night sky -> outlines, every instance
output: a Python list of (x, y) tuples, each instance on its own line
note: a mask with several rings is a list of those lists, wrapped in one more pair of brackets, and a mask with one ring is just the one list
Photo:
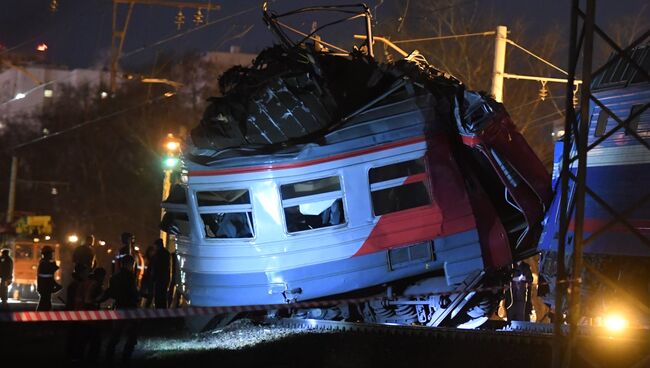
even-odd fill
[[(4, 0), (0, 13), (0, 43), (4, 48), (29, 54), (42, 41), (49, 45), (46, 62), (72, 67), (101, 67), (107, 64), (110, 49), (112, 6), (110, 0), (59, 0), (59, 10), (53, 14), (49, 9), (50, 0)], [(152, 63), (157, 52), (179, 54), (191, 50), (207, 51), (216, 50), (227, 51), (231, 45), (240, 46), (243, 52), (255, 53), (272, 44), (273, 40), (261, 18), (261, 1), (212, 1), (221, 5), (221, 10), (210, 12), (207, 21), (226, 18), (220, 22), (156, 46), (151, 44), (179, 33), (172, 21), (178, 9), (147, 5), (136, 5), (125, 42), (123, 65), (144, 65)], [(472, 6), (477, 3), (497, 14), (499, 22), (507, 25), (523, 19), (527, 31), (540, 34), (556, 24), (563, 30), (568, 30), (570, 0), (525, 1), (517, 0), (488, 0), (464, 1), (458, 0), (459, 7)], [(644, 6), (645, 0), (631, 0), (621, 1), (597, 1), (598, 22), (605, 28), (614, 20), (638, 13), (641, 8), (650, 20), (650, 7)], [(375, 0), (366, 2), (373, 8), (377, 5), (375, 15), (379, 22), (397, 18), (396, 9), (401, 9), (407, 0)], [(271, 7), (279, 12), (303, 6), (322, 4), (346, 4), (352, 1), (320, 0), (277, 0), (271, 3)], [(192, 9), (185, 9), (186, 23), (180, 33), (192, 28)], [(406, 22), (411, 18), (423, 15), (407, 13)], [(305, 29), (309, 29), (309, 25), (297, 24)], [(443, 0), (440, 7), (444, 7), (449, 3)], [(563, 64), (567, 62), (563, 59), (556, 61)], [(207, 4), (209, 0), (196, 0)]]

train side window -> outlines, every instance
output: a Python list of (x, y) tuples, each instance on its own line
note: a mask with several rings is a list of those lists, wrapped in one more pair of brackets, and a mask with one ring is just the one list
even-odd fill
[(369, 174), (369, 181), (374, 214), (377, 216), (427, 205), (432, 203), (426, 185), (426, 175), (424, 167), (424, 158), (407, 161), (370, 169)]
[[(650, 47), (645, 47), (645, 50), (641, 49), (638, 50), (639, 57), (637, 62), (639, 66), (640, 66), (646, 71), (650, 70)], [(637, 68), (632, 68), (634, 73), (634, 77), (632, 79), (631, 83), (638, 83), (643, 82), (647, 83), (648, 81), (643, 74), (644, 73), (639, 72)]]
[(172, 235), (179, 236), (189, 236), (191, 227), (187, 213), (182, 212), (166, 211), (161, 221), (161, 229), (166, 232)]
[(254, 229), (252, 212), (252, 208), (249, 191), (246, 189), (238, 189), (236, 190), (202, 191), (196, 193), (198, 205), (198, 209), (203, 225), (205, 237), (215, 239), (231, 239), (254, 238)]
[(339, 176), (334, 176), (325, 178), (305, 181), (289, 184), (281, 185), (280, 189), (287, 230), (290, 233), (316, 229), (345, 224), (346, 220), (344, 210)]
[(607, 123), (609, 116), (607, 112), (601, 109), (597, 118), (597, 124), (596, 124), (594, 136), (596, 137), (600, 137), (604, 135), (605, 131), (606, 131)]
[(197, 200), (199, 206), (216, 206), (220, 205), (243, 204), (250, 204), (250, 198), (248, 190), (244, 189), (240, 190), (231, 190), (207, 191), (197, 192)]
[[(640, 119), (641, 113), (631, 120), (629, 124), (629, 130), (635, 132), (637, 132)], [(630, 112), (630, 116), (634, 115), (635, 114), (645, 106), (642, 104), (637, 104), (632, 106)], [(628, 130), (625, 130), (625, 134), (627, 135), (629, 134)]]

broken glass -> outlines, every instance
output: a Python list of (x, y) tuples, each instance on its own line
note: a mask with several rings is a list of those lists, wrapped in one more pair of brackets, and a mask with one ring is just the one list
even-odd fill
[[(345, 220), (344, 212), (341, 198), (338, 199), (306, 203), (294, 206), (285, 207), (284, 210), (288, 233), (315, 229), (344, 224)], [(323, 208), (319, 213), (313, 213), (315, 208)], [(324, 209), (323, 203), (329, 203)]]
[(165, 213), (161, 222), (161, 229), (166, 232), (172, 235), (179, 236), (189, 236), (191, 231), (189, 230), (191, 229), (189, 219), (187, 213), (177, 212), (173, 212), (169, 211)]
[(205, 234), (207, 238), (252, 238), (254, 233), (252, 217), (252, 212), (239, 212), (237, 213), (217, 213), (201, 214), (201, 217), (204, 223)]
[(315, 229), (344, 224), (345, 220), (340, 182), (340, 178), (336, 176), (310, 180), (300, 182), (282, 185), (281, 188), (282, 202), (284, 210), (287, 229), (288, 233)]

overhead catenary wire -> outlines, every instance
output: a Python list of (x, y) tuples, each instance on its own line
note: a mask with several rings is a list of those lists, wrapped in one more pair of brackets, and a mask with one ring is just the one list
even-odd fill
[[(457, 39), (462, 38), (482, 36), (491, 36), (497, 33), (494, 31), (487, 31), (483, 32), (478, 32), (456, 35), (452, 35), (428, 37), (422, 38), (399, 40), (391, 41), (395, 44), (399, 44), (421, 42), (440, 40)], [(566, 71), (547, 60), (529, 50), (512, 40), (507, 38), (506, 42), (547, 65), (557, 70), (566, 75), (569, 75)], [(555, 79), (549, 78), (550, 81), (555, 81)], [(520, 79), (525, 79), (523, 75)], [(511, 75), (514, 77), (515, 75)]]
[(71, 78), (76, 75), (73, 70), (66, 76), (61, 78), (48, 81), (38, 84), (26, 91), (18, 92), (24, 95), (23, 97), (19, 98), (14, 97), (6, 101), (0, 103), (0, 106), (3, 106), (9, 103), (20, 100), (26, 97), (32, 93), (49, 85), (62, 82), (66, 80)]
[(152, 47), (155, 47), (182, 37), (193, 32), (204, 29), (208, 27), (253, 11), (259, 9), (259, 6), (255, 5), (257, 6), (247, 8), (239, 12), (226, 16), (225, 16), (204, 24), (173, 35), (159, 40), (151, 44), (143, 46), (122, 54), (122, 59), (139, 53), (144, 51)]
[(531, 51), (518, 44), (514, 41), (510, 39), (506, 39), (507, 43), (518, 48), (524, 52), (540, 61), (553, 68), (561, 72), (566, 75), (569, 75), (567, 74), (569, 73), (550, 62), (537, 55)]
[(413, 39), (401, 40), (391, 41), (396, 44), (405, 43), (423, 42), (428, 41), (438, 40), (455, 39), (469, 37), (482, 36), (486, 36), (495, 35), (496, 31), (487, 31), (483, 32), (479, 32), (456, 35), (438, 36)]
[(112, 112), (111, 113), (87, 120), (56, 132), (50, 133), (46, 135), (21, 143), (10, 148), (11, 152), (26, 146), (44, 141), (78, 129), (94, 123), (132, 111), (144, 106), (169, 97), (162, 95), (157, 97), (148, 99), (136, 105)]
[[(26, 146), (44, 141), (78, 129), (93, 123), (101, 121), (139, 108), (146, 105), (168, 97), (163, 95), (155, 98), (149, 99), (139, 104), (88, 120), (82, 122), (62, 130), (21, 143), (10, 148), (11, 151), (26, 147)], [(141, 47), (124, 54), (122, 57), (127, 57), (173, 40), (184, 36), (188, 34), (215, 24), (220, 23), (233, 18), (250, 12), (260, 8), (258, 6), (254, 6), (233, 14), (223, 17), (202, 25), (160, 40), (152, 44)], [(31, 93), (49, 84), (57, 83), (72, 77), (72, 73), (67, 76), (57, 80), (53, 80), (34, 87), (27, 92), (22, 93)], [(16, 100), (15, 98), (5, 102), (2, 105)]]

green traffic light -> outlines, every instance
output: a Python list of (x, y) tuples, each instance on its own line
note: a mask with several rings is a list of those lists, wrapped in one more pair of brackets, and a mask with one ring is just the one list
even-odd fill
[(169, 157), (165, 159), (164, 162), (165, 167), (170, 168), (176, 167), (178, 165), (179, 161), (179, 159), (175, 157)]

